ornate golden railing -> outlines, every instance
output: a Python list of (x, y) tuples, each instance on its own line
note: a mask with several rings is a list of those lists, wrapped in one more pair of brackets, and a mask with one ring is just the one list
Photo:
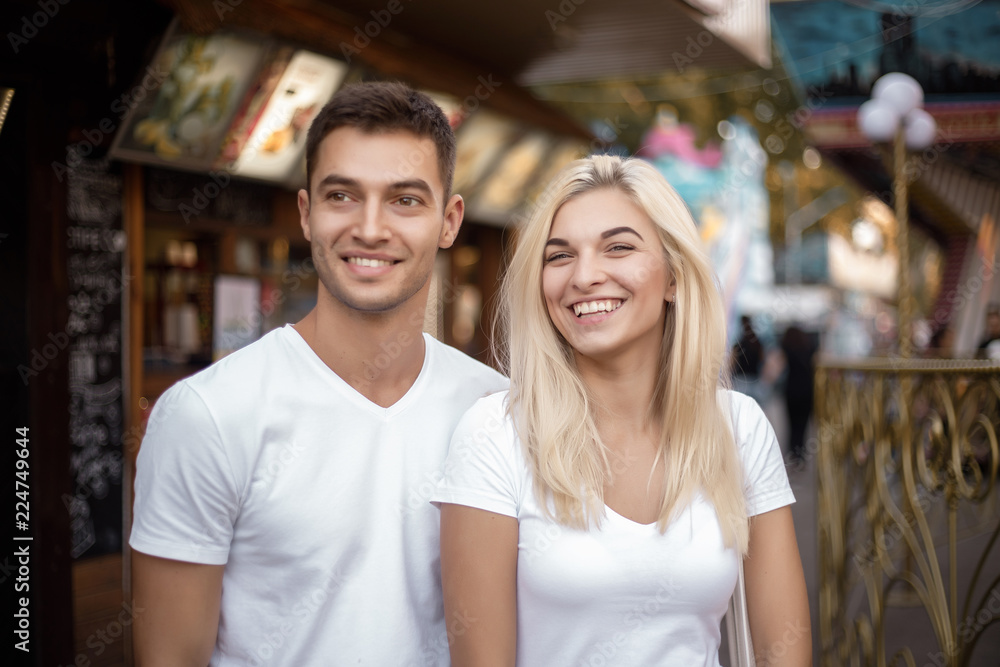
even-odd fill
[(985, 659), (975, 648), (989, 625), (1000, 624), (1000, 491), (997, 484), (1000, 419), (1000, 365), (995, 362), (882, 359), (845, 363), (825, 361), (816, 368), (816, 400), (818, 435), (819, 634), (822, 666), (833, 667), (848, 665), (963, 667)]

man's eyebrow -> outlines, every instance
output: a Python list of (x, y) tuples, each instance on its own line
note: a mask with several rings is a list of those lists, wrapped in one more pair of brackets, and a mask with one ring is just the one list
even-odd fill
[(356, 188), (360, 186), (360, 183), (355, 179), (335, 174), (327, 174), (317, 185), (317, 189), (333, 186), (344, 186)]
[(644, 240), (642, 236), (637, 231), (630, 227), (626, 226), (620, 226), (605, 231), (601, 235), (601, 239), (607, 239), (618, 234), (625, 233), (630, 233), (636, 235), (640, 240)]
[(422, 179), (412, 179), (395, 182), (389, 185), (389, 190), (394, 191), (413, 189), (417, 190), (433, 196), (433, 191), (429, 184)]
[[(362, 188), (361, 182), (356, 179), (336, 174), (327, 174), (317, 185), (317, 189), (321, 189), (327, 187), (342, 186), (352, 188)], [(433, 195), (433, 190), (427, 182), (422, 179), (409, 179), (388, 184), (388, 190), (394, 192), (407, 189), (420, 191), (429, 195)]]

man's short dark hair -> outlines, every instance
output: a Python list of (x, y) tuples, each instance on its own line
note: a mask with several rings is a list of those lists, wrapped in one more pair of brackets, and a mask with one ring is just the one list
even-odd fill
[(430, 138), (435, 144), (440, 175), (444, 188), (445, 200), (450, 196), (456, 160), (456, 140), (447, 118), (441, 108), (426, 95), (398, 82), (370, 82), (351, 84), (338, 91), (316, 116), (308, 131), (306, 153), (307, 187), (308, 193), (320, 143), (327, 135), (341, 127), (352, 127), (369, 134), (403, 130), (422, 138)]

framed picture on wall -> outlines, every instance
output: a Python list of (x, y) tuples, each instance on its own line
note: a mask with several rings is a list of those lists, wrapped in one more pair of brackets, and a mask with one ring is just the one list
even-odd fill
[[(288, 58), (277, 82), (271, 86), (260, 86), (248, 103), (248, 111), (241, 120), (239, 129), (231, 133), (219, 165), (236, 175), (301, 187), (305, 186), (305, 147), (308, 128), (317, 114), (341, 84), (349, 67), (344, 62), (304, 50), (297, 50)], [(267, 75), (272, 76), (279, 67), (267, 67)]]
[(208, 35), (197, 35), (183, 31), (175, 22), (167, 32), (156, 55), (139, 83), (112, 104), (111, 109), (124, 121), (111, 148), (112, 157), (128, 161), (153, 164), (194, 171), (210, 171), (235, 115), (254, 79), (271, 41), (233, 31), (221, 31)]

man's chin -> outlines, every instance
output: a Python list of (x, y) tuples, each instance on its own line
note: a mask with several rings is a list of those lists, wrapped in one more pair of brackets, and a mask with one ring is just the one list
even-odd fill
[(340, 303), (345, 308), (358, 314), (373, 315), (382, 315), (394, 313), (412, 302), (417, 296), (420, 289), (386, 294), (360, 294), (343, 290), (328, 291), (333, 300)]

